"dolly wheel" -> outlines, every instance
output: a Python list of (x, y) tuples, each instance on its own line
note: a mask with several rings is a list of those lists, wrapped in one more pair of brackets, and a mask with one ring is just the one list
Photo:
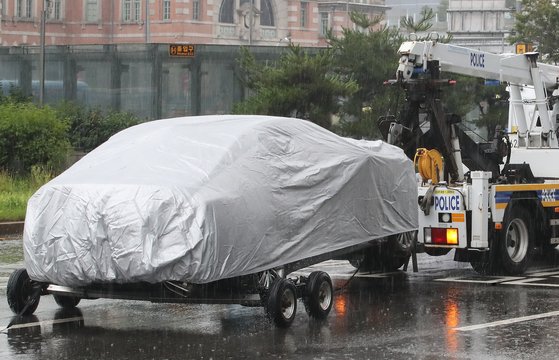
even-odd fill
[(306, 310), (309, 316), (318, 319), (323, 319), (327, 317), (332, 307), (334, 294), (331, 279), (327, 273), (320, 271), (315, 271), (310, 274), (304, 291), (304, 295), (303, 299)]
[(16, 315), (28, 315), (33, 314), (39, 304), (40, 296), (37, 286), (29, 277), (26, 269), (17, 269), (10, 275), (7, 286), (7, 300), (10, 308)]
[(273, 283), (268, 296), (266, 310), (268, 317), (279, 327), (289, 327), (295, 318), (297, 306), (297, 291), (295, 286), (290, 280), (279, 278)]
[(78, 305), (81, 299), (80, 297), (69, 296), (59, 295), (53, 294), (54, 299), (57, 304), (61, 307), (65, 309), (69, 309), (74, 308)]

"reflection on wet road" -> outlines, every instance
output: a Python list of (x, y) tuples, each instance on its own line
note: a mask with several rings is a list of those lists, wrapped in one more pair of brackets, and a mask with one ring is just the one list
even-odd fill
[[(432, 258), (420, 256), (420, 273), (398, 271), (388, 274), (359, 274), (347, 284), (354, 269), (345, 262), (333, 261), (313, 266), (331, 274), (337, 288), (343, 288), (336, 295), (332, 311), (326, 321), (309, 320), (301, 303), (294, 324), (288, 329), (278, 329), (268, 322), (262, 309), (232, 305), (198, 305), (154, 304), (135, 301), (100, 300), (82, 301), (77, 309), (67, 311), (59, 309), (50, 296), (43, 297), (35, 315), (17, 320), (15, 325), (0, 335), (0, 359), (194, 359), (252, 358), (343, 359), (408, 359), (412, 358), (435, 359), (554, 359), (559, 338), (556, 330), (559, 326), (558, 266), (554, 261), (541, 263), (526, 276), (513, 278), (479, 276), (466, 265), (453, 262), (451, 256)], [(13, 318), (6, 304), (5, 295), (0, 295), (0, 325), (5, 327)]]

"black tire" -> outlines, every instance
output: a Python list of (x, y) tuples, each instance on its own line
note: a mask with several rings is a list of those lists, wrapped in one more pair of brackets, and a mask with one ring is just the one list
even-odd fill
[(528, 210), (521, 205), (513, 205), (505, 214), (503, 226), (498, 244), (498, 253), (501, 267), (504, 273), (508, 275), (517, 275), (525, 272), (531, 261), (534, 237), (534, 227), (532, 219)]
[(412, 231), (390, 236), (383, 242), (379, 244), (373, 244), (370, 248), (366, 249), (360, 258), (356, 258), (350, 259), (350, 264), (361, 271), (369, 272), (372, 271), (395, 271), (404, 265), (408, 260), (411, 253), (411, 247), (413, 239), (415, 235), (415, 231)]
[(40, 298), (40, 293), (37, 293), (36, 285), (29, 277), (26, 269), (16, 269), (10, 276), (7, 285), (7, 299), (9, 307), (15, 314), (22, 315), (32, 315), (38, 306)]
[(363, 252), (349, 259), (349, 263), (356, 269), (359, 269), (360, 272), (369, 272), (373, 271), (380, 270), (380, 264), (378, 263), (376, 253), (380, 251), (380, 246), (376, 245), (366, 249)]
[(280, 278), (275, 281), (270, 289), (268, 296), (266, 308), (266, 312), (269, 318), (279, 327), (285, 328), (290, 326), (295, 317), (297, 308), (297, 291), (295, 285), (289, 280)]
[(474, 270), (478, 273), (482, 275), (501, 275), (503, 272), (500, 263), (498, 245), (499, 240), (492, 237), (490, 241), (490, 246), (489, 250), (484, 252), (476, 253), (471, 254), (470, 259), (470, 264)]
[(395, 235), (388, 238), (388, 241), (387, 245), (390, 252), (391, 256), (385, 256), (382, 261), (383, 265), (383, 270), (388, 271), (394, 271), (398, 269), (407, 263), (411, 255), (412, 244), (414, 240), (415, 235), (416, 231), (412, 231)]
[(482, 259), (480, 260), (470, 261), (470, 264), (474, 270), (475, 271), (479, 274), (482, 275), (495, 275), (499, 274), (499, 271), (498, 266), (496, 266), (495, 260), (487, 259)]
[(320, 271), (315, 271), (310, 274), (305, 287), (303, 300), (307, 314), (311, 317), (317, 319), (325, 319), (331, 310), (333, 303), (334, 293), (331, 278), (327, 273)]
[(75, 308), (79, 303), (81, 299), (80, 297), (68, 296), (53, 294), (53, 297), (55, 301), (60, 307), (64, 309), (68, 309)]

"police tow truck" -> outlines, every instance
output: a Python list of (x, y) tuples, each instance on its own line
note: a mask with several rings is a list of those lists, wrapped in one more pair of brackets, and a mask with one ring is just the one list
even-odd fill
[[(384, 134), (388, 142), (401, 146), (409, 157), (414, 159), (420, 176), (418, 188), (419, 220), (418, 246), (430, 255), (443, 255), (455, 248), (455, 260), (470, 262), (474, 269), (481, 273), (519, 274), (525, 272), (535, 252), (551, 252), (559, 243), (559, 152), (558, 139), (559, 106), (557, 102), (559, 67), (537, 62), (538, 53), (510, 54), (495, 54), (428, 40), (403, 42), (400, 47), (397, 78), (390, 83), (404, 87), (406, 95), (405, 107), (400, 116), (381, 119), (380, 125), (385, 124)], [(441, 71), (506, 82), (510, 93), (508, 129), (504, 130), (497, 129), (495, 138), (485, 142), (475, 142), (460, 125), (460, 116), (446, 113), (441, 100), (442, 89), (455, 82), (441, 78)]]

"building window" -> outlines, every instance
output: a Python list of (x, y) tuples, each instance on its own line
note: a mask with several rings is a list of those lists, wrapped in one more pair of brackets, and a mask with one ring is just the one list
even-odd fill
[(234, 12), (235, 0), (223, 0), (223, 1), (220, 7), (219, 18), (219, 22), (222, 23), (234, 23)]
[(200, 18), (200, 0), (193, 0), (193, 20), (199, 20)]
[[(33, 17), (33, 0), (16, 0), (15, 7), (15, 16), (19, 18), (27, 18), (29, 19)], [(5, 5), (5, 3), (2, 4)]]
[(96, 0), (86, 0), (85, 7), (85, 20), (88, 22), (96, 22), (98, 19), (98, 1)]
[(274, 26), (274, 16), (272, 7), (271, 2), (270, 0), (260, 0), (260, 12), (261, 10), (260, 19), (260, 24), (264, 26)]
[(124, 0), (123, 4), (122, 13), (122, 20), (126, 22), (130, 21), (131, 17), (131, 0)]
[(308, 6), (308, 2), (304, 1), (305, 2), (301, 2), (300, 13), (300, 26), (303, 28), (307, 27), (307, 20)]
[(169, 0), (163, 0), (163, 20), (170, 20), (171, 16), (171, 1)]
[(125, 22), (139, 22), (141, 19), (141, 0), (123, 0), (122, 13), (122, 20)]
[(56, 20), (60, 20), (62, 17), (62, 0), (51, 0), (50, 3), (50, 7), (47, 11), (47, 17), (50, 19)]
[[(257, 15), (260, 21), (260, 25), (267, 26), (275, 26), (274, 14), (271, 0), (260, 0), (260, 9), (255, 8), (255, 19)], [(237, 5), (235, 0), (223, 0), (220, 7), (219, 18), (219, 23), (234, 23), (234, 14), (235, 6)], [(257, 0), (239, 0), (238, 6), (242, 9), (243, 14), (241, 17), (246, 15), (250, 9), (250, 3), (255, 4)]]
[(320, 15), (320, 35), (326, 35), (328, 31), (329, 27), (329, 14), (326, 12), (321, 12)]
[(141, 18), (141, 0), (134, 0), (134, 6), (133, 11), (134, 9), (134, 15), (133, 20), (137, 22), (139, 22)]
[(4, 16), (6, 15), (6, 0), (2, 0), (1, 4), (2, 8), (1, 14)]
[(26, 4), (25, 15), (26, 18), (32, 18), (33, 14), (32, 9), (33, 11), (33, 0), (26, 0)]
[(23, 0), (17, 0), (16, 5), (16, 9), (15, 16), (21, 18), (23, 15)]

